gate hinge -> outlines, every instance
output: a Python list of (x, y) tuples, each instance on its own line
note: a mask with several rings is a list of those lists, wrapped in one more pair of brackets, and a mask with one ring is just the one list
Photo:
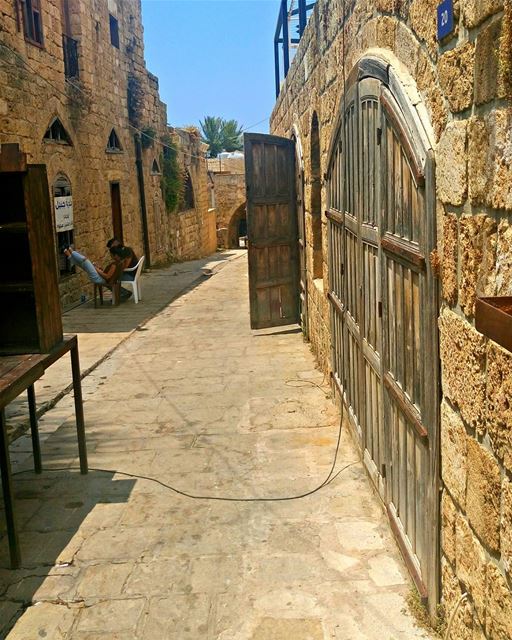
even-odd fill
[(381, 145), (382, 137), (382, 128), (377, 128), (377, 145), (379, 146)]
[(384, 464), (381, 464), (381, 474), (382, 478), (386, 479), (386, 464), (382, 463)]
[(378, 317), (381, 318), (382, 318), (383, 310), (382, 301), (378, 301)]

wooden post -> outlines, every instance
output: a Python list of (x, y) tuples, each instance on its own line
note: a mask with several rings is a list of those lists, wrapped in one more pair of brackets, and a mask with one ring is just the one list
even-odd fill
[(20, 550), (14, 511), (14, 500), (12, 486), (12, 482), (7, 432), (4, 409), (0, 409), (0, 465), (6, 521), (8, 537), (11, 566), (12, 569), (18, 569), (21, 564), (21, 559)]

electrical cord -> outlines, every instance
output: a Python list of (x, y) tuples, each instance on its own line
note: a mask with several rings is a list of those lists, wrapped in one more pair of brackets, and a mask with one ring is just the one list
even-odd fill
[[(103, 473), (116, 474), (131, 478), (149, 481), (159, 485), (183, 497), (196, 500), (234, 502), (274, 502), (291, 501), (304, 498), (313, 494), (321, 490), (335, 480), (342, 472), (360, 461), (356, 461), (346, 465), (331, 477), (328, 477), (322, 484), (311, 490), (302, 494), (292, 496), (272, 497), (251, 497), (247, 498), (237, 497), (198, 495), (181, 490), (156, 478), (139, 474), (135, 474), (118, 470), (89, 467), (89, 471), (93, 471)], [(66, 468), (50, 468), (43, 471), (52, 472), (61, 472), (80, 469)], [(31, 472), (29, 469), (12, 473), (12, 476)]]
[[(274, 502), (291, 501), (304, 498), (314, 494), (330, 484), (343, 472), (354, 465), (358, 464), (358, 460), (347, 464), (334, 474), (339, 452), (343, 423), (343, 400), (341, 403), (341, 412), (336, 446), (332, 464), (329, 473), (323, 482), (313, 489), (300, 494), (289, 496), (267, 497), (253, 497), (245, 498), (239, 497), (217, 496), (194, 494), (188, 492), (177, 488), (156, 478), (149, 476), (127, 472), (119, 470), (89, 467), (89, 470), (101, 473), (117, 474), (136, 479), (145, 480), (159, 485), (177, 494), (190, 499), (199, 500), (233, 502)], [(66, 472), (79, 469), (71, 467), (72, 468), (49, 468), (44, 470), (50, 472)], [(322, 391), (326, 391), (321, 386), (310, 380), (296, 380), (320, 388)], [(13, 476), (32, 472), (31, 468), (12, 473)], [(297, 381), (293, 379), (285, 382), (293, 382)]]

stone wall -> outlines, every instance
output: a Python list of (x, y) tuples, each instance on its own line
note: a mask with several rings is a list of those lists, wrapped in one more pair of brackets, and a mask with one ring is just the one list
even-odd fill
[[(512, 93), (512, 3), (508, 0), (460, 0), (455, 3), (455, 32), (440, 44), (436, 38), (436, 0), (319, 0), (309, 22), (273, 112), (270, 131), (286, 137), (299, 136), (304, 158), (310, 333), (312, 345), (326, 367), (330, 340), (326, 309), (327, 271), (324, 261), (323, 284), (313, 281), (313, 233), (311, 217), (311, 124), (315, 111), (320, 124), (321, 176), (327, 171), (328, 151), (343, 94), (343, 68), (347, 75), (363, 54), (375, 54), (392, 64), (419, 115), (435, 152), (437, 193), (437, 241), (441, 260), (440, 355), (442, 374), (441, 447), (443, 492), (442, 497), (442, 598), (449, 614), (465, 591), (469, 599), (460, 607), (451, 638), (512, 638), (512, 415), (509, 404), (512, 391), (512, 355), (477, 332), (473, 324), (476, 295), (512, 295), (512, 145), (511, 136), (512, 112), (508, 99)], [(322, 212), (326, 207), (326, 189), (322, 187)]]
[(208, 158), (208, 170), (215, 173), (244, 174), (245, 170), (245, 163), (244, 158), (237, 155), (236, 157), (219, 158)]
[(208, 166), (213, 183), (217, 224), (218, 245), (225, 248), (234, 248), (238, 246), (238, 235), (233, 227), (237, 226), (237, 219), (246, 215), (246, 198), (244, 165), (243, 160), (233, 167), (233, 172), (216, 172), (216, 161), (209, 159)]
[[(50, 190), (58, 177), (65, 175), (71, 184), (74, 214), (74, 245), (92, 259), (105, 263), (109, 258), (104, 244), (113, 234), (110, 184), (117, 181), (120, 186), (124, 240), (141, 256), (149, 243), (151, 264), (162, 264), (169, 261), (172, 253), (180, 253), (172, 246), (169, 220), (162, 197), (159, 170), (155, 171), (154, 161), (161, 167), (162, 139), (168, 135), (166, 106), (160, 101), (157, 78), (146, 70), (144, 58), (140, 0), (67, 0), (70, 24), (66, 28), (62, 12), (62, 0), (41, 0), (43, 47), (32, 43), (24, 37), (21, 3), (9, 0), (0, 0), (0, 142), (16, 142), (28, 156), (29, 162), (46, 164)], [(91, 288), (82, 272), (60, 278), (61, 297), (64, 307), (74, 303), (84, 294), (90, 295)], [(147, 214), (148, 242), (144, 242), (140, 196), (136, 168), (136, 138), (141, 130), (149, 131), (148, 142), (142, 150), (142, 166)], [(77, 42), (79, 78), (66, 79), (64, 65), (63, 30)], [(70, 145), (42, 139), (55, 116), (59, 118), (70, 138)], [(117, 18), (119, 30), (119, 49), (111, 43), (109, 14)], [(114, 127), (122, 150), (110, 153), (106, 149), (109, 135)]]
[(215, 210), (210, 207), (210, 201), (206, 155), (207, 145), (201, 142), (199, 132), (195, 130), (174, 129), (179, 152), (179, 160), (183, 170), (189, 174), (193, 185), (194, 203), (194, 208), (186, 208), (182, 205), (178, 205), (178, 210), (169, 215), (169, 219), (172, 257), (177, 261), (195, 259), (215, 252), (217, 246), (215, 218)]

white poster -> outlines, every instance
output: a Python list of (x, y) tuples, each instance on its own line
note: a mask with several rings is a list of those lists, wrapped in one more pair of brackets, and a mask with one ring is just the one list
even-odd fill
[(72, 196), (60, 196), (54, 198), (55, 215), (57, 232), (61, 232), (71, 230), (73, 229), (73, 201)]

